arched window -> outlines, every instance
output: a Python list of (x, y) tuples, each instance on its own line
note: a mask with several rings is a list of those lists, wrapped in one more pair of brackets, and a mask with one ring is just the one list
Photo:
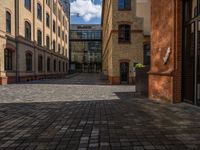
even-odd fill
[(11, 16), (10, 12), (6, 11), (6, 31), (7, 33), (11, 33)]
[(53, 21), (53, 32), (55, 33), (56, 28), (56, 24), (54, 19)]
[(4, 62), (5, 70), (12, 70), (13, 68), (13, 52), (11, 50), (7, 49), (5, 49), (4, 54)]
[(50, 25), (50, 18), (48, 13), (46, 13), (46, 26), (49, 27)]
[(56, 48), (55, 39), (54, 41), (53, 39), (53, 49), (55, 52)]
[(118, 3), (118, 9), (121, 10), (131, 10), (131, 0), (119, 0)]
[(24, 0), (24, 4), (25, 8), (29, 10), (30, 12), (31, 10), (31, 0)]
[(31, 40), (31, 26), (29, 22), (25, 21), (25, 39), (30, 40)]
[(61, 72), (61, 62), (59, 60), (59, 72)]
[(58, 71), (57, 70), (56, 64), (57, 64), (56, 60), (54, 58), (54, 72)]
[(43, 70), (43, 57), (44, 56), (40, 55), (38, 57), (38, 72), (42, 72)]
[(42, 44), (42, 33), (39, 29), (37, 32), (37, 41), (39, 46), (43, 45)]
[(118, 38), (119, 42), (130, 42), (131, 29), (130, 25), (119, 25), (119, 29)]
[(47, 49), (50, 49), (50, 40), (49, 36), (46, 36), (46, 45)]
[(51, 64), (50, 66), (51, 61), (49, 57), (47, 59), (47, 72), (50, 72), (51, 69), (50, 68)]
[(37, 4), (37, 18), (40, 20), (42, 20), (42, 7), (38, 2)]
[(26, 53), (26, 71), (32, 71), (32, 54), (30, 53)]
[(50, 0), (46, 0), (46, 3), (49, 7), (50, 5)]

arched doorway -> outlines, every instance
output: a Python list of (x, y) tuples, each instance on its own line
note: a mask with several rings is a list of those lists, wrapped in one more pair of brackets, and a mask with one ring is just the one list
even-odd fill
[(120, 80), (121, 84), (128, 84), (129, 82), (129, 63), (127, 62), (121, 62), (120, 65)]

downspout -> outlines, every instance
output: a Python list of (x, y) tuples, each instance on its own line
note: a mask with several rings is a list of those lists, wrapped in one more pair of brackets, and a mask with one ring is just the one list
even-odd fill
[(18, 25), (17, 21), (19, 18), (18, 4), (18, 0), (15, 0), (15, 35), (16, 49), (16, 82), (19, 82), (19, 53), (18, 42), (18, 38), (17, 40), (18, 36), (17, 38), (18, 34)]

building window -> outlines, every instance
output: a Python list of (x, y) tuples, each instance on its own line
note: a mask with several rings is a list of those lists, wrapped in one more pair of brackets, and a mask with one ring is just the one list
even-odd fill
[(59, 60), (59, 72), (61, 72), (61, 62)]
[(50, 18), (48, 13), (46, 13), (46, 26), (49, 27), (50, 25)]
[(68, 42), (67, 35), (65, 35), (65, 40), (67, 44)]
[(50, 72), (50, 65), (51, 61), (50, 58), (47, 58), (47, 72)]
[(49, 7), (50, 5), (50, 0), (46, 0), (46, 3)]
[(62, 39), (64, 42), (64, 31), (62, 31)]
[(27, 53), (26, 56), (26, 71), (32, 71), (32, 54), (31, 53)]
[(53, 39), (53, 49), (55, 52), (56, 48), (55, 39), (54, 41)]
[(40, 55), (38, 57), (38, 72), (42, 72), (43, 70), (43, 57), (44, 56)]
[(46, 45), (47, 49), (50, 49), (50, 40), (49, 36), (46, 36)]
[(131, 0), (119, 0), (118, 2), (118, 6), (119, 10), (131, 10)]
[(5, 49), (4, 56), (4, 60), (5, 70), (12, 70), (13, 66), (12, 64), (13, 56), (13, 52), (11, 50), (7, 49)]
[(60, 38), (60, 33), (61, 29), (60, 31), (60, 25), (58, 28), (58, 35)]
[(53, 13), (57, 16), (56, 10), (57, 12), (57, 6), (55, 2), (53, 2)]
[(38, 2), (37, 5), (37, 18), (40, 20), (42, 20), (42, 8), (40, 4)]
[(37, 41), (39, 46), (43, 45), (42, 44), (42, 33), (39, 29), (37, 32)]
[(61, 47), (59, 43), (58, 45), (58, 50), (59, 54), (61, 50)]
[(25, 39), (30, 40), (31, 40), (31, 26), (29, 22), (25, 21)]
[(55, 73), (57, 69), (56, 64), (56, 60), (54, 58), (54, 71)]
[(29, 10), (30, 12), (31, 10), (31, 0), (24, 0), (24, 4), (25, 8)]
[(6, 31), (7, 33), (11, 33), (11, 16), (10, 12), (6, 11)]
[(65, 62), (63, 62), (63, 72), (65, 72)]
[(54, 19), (53, 21), (53, 32), (55, 33), (56, 28), (56, 24)]
[(119, 25), (119, 34), (118, 32), (119, 36), (118, 34), (119, 37), (118, 38), (119, 42), (130, 42), (130, 34), (131, 30), (129, 29), (131, 29), (130, 25)]

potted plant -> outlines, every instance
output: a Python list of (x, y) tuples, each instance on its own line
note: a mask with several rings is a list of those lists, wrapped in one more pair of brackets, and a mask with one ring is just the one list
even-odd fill
[(149, 66), (146, 66), (140, 63), (139, 63), (135, 65), (136, 77), (135, 83), (136, 85), (136, 92), (140, 93), (141, 95), (148, 96), (148, 76), (147, 72), (149, 71)]

